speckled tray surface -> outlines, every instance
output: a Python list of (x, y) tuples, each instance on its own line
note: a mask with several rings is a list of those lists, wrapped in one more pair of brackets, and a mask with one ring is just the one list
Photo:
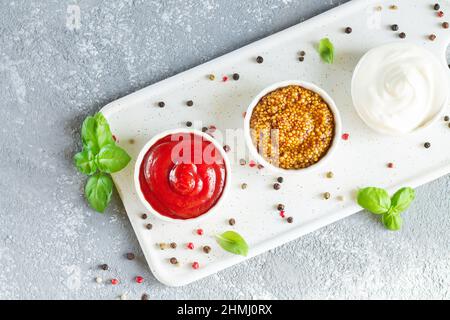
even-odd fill
[[(254, 96), (267, 86), (282, 80), (297, 79), (313, 82), (326, 90), (334, 99), (341, 113), (344, 132), (350, 133), (350, 139), (342, 142), (328, 165), (321, 171), (303, 176), (287, 176), (280, 191), (272, 190), (276, 177), (265, 170), (240, 166), (234, 149), (230, 154), (232, 165), (231, 188), (226, 203), (217, 214), (199, 225), (194, 223), (180, 225), (164, 222), (152, 217), (145, 221), (140, 218), (144, 210), (136, 195), (133, 182), (134, 162), (113, 178), (148, 263), (156, 278), (166, 285), (175, 286), (184, 285), (243, 261), (245, 257), (235, 256), (221, 250), (215, 242), (213, 235), (234, 228), (246, 238), (250, 246), (250, 258), (359, 211), (354, 199), (354, 193), (357, 188), (372, 185), (385, 187), (392, 190), (405, 185), (416, 187), (450, 172), (450, 128), (442, 121), (419, 133), (401, 137), (381, 136), (367, 128), (357, 115), (351, 103), (350, 88), (352, 72), (358, 61), (367, 50), (380, 44), (399, 40), (398, 33), (390, 30), (389, 25), (396, 23), (407, 36), (406, 40), (423, 46), (435, 53), (446, 67), (445, 51), (450, 40), (450, 31), (440, 27), (444, 19), (437, 17), (430, 1), (420, 0), (379, 1), (367, 0), (355, 0), (314, 18), (195, 68), (120, 99), (102, 109), (120, 143), (135, 159), (143, 145), (154, 135), (164, 130), (183, 127), (186, 121), (193, 121), (196, 129), (213, 124), (220, 129), (243, 129), (243, 114)], [(322, 37), (330, 37), (336, 48), (336, 59), (333, 65), (323, 65), (314, 47)], [(286, 215), (294, 217), (294, 224), (289, 224), (279, 216), (275, 208), (277, 202), (286, 204)], [(156, 243), (177, 242), (178, 249), (160, 250)], [(220, 81), (224, 75), (229, 76), (237, 71), (241, 76), (239, 81)], [(212, 251), (208, 256), (200, 250), (203, 245), (211, 245)], [(173, 266), (167, 261), (174, 256), (181, 262), (180, 266)], [(298, 54), (303, 49), (306, 53), (305, 62), (299, 62)], [(205, 236), (195, 235), (194, 230), (199, 227), (205, 230)], [(192, 261), (198, 261), (201, 267), (198, 271), (191, 268)], [(257, 64), (254, 59), (261, 54), (265, 60), (263, 64)], [(237, 222), (234, 227), (227, 225), (228, 218), (235, 218)], [(342, 30), (349, 25), (354, 29), (352, 34), (347, 34)], [(195, 250), (184, 249), (189, 241), (195, 244)], [(322, 198), (323, 192), (331, 192), (332, 198), (328, 200)], [(427, 39), (432, 32), (438, 37), (433, 43)], [(441, 4), (445, 12), (450, 12), (449, 2)], [(186, 107), (186, 100), (193, 100), (195, 104), (192, 108)], [(334, 179), (329, 179), (324, 176), (329, 171), (334, 172)], [(433, 145), (429, 150), (422, 147), (427, 140)], [(157, 107), (157, 101), (165, 101), (166, 108)], [(211, 81), (206, 76), (212, 73), (216, 75), (216, 81)], [(387, 162), (395, 163), (395, 169), (387, 169)], [(150, 231), (144, 227), (150, 222), (155, 227)], [(248, 189), (241, 190), (240, 183), (248, 183)], [(394, 4), (398, 6), (397, 10), (389, 9)], [(343, 195), (343, 202), (337, 199)]]

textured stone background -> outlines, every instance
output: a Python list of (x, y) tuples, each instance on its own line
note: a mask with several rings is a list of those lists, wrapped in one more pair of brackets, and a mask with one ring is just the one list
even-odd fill
[[(95, 214), (86, 206), (82, 193), (84, 178), (73, 169), (71, 157), (79, 148), (79, 128), (84, 117), (119, 97), (187, 69), (306, 19), (346, 1), (319, 0), (232, 0), (169, 0), (163, 1), (123, 0), (108, 1), (88, 0), (0, 1), (0, 116), (1, 120), (0, 161), (0, 298), (7, 299), (115, 299), (126, 291), (133, 300), (148, 291), (152, 299), (241, 298), (450, 298), (450, 177), (444, 177), (417, 190), (418, 198), (405, 216), (405, 227), (400, 233), (387, 232), (371, 214), (360, 213), (204, 280), (182, 288), (167, 288), (157, 282), (149, 272), (123, 208), (117, 196), (106, 215)], [(93, 280), (97, 275), (107, 279), (117, 275), (123, 284), (116, 287), (96, 284)], [(67, 24), (67, 11), (73, 12), (81, 9), (80, 29)], [(123, 255), (131, 250), (138, 255), (137, 261), (127, 261)], [(132, 280), (138, 274), (147, 278), (144, 285), (136, 285)], [(111, 272), (98, 271), (98, 263), (109, 263)]]

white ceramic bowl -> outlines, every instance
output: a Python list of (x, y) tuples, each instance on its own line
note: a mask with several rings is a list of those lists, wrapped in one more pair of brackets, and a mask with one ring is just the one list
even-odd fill
[[(354, 107), (358, 115), (367, 126), (378, 133), (393, 136), (399, 136), (421, 131), (434, 123), (439, 119), (440, 119), (449, 101), (449, 92), (447, 89), (449, 85), (447, 73), (447, 66), (442, 64), (433, 53), (423, 47), (407, 42), (400, 42), (396, 41), (378, 46), (371, 49), (363, 55), (363, 56), (359, 61), (353, 72), (351, 87), (351, 94)], [(367, 118), (360, 109), (364, 104), (364, 102), (357, 99), (356, 90), (357, 79), (361, 71), (371, 56), (386, 48), (391, 48), (395, 49), (400, 46), (405, 47), (403, 51), (407, 51), (410, 48), (418, 48), (430, 63), (436, 66), (442, 66), (442, 74), (440, 74), (440, 84), (442, 85), (443, 89), (438, 92), (442, 93), (446, 92), (446, 97), (442, 100), (442, 104), (435, 105), (429, 118), (423, 123), (412, 131), (405, 133), (395, 133), (382, 128), (378, 127), (372, 123), (371, 119)]]
[[(288, 80), (286, 81), (278, 82), (264, 89), (253, 99), (248, 108), (244, 121), (244, 130), (246, 142), (252, 156), (259, 163), (273, 172), (279, 174), (303, 174), (317, 169), (321, 167), (329, 160), (336, 149), (340, 140), (342, 128), (342, 126), (340, 114), (333, 99), (322, 89), (316, 85), (308, 82), (296, 80)], [(284, 87), (290, 86), (291, 85), (300, 86), (319, 94), (328, 105), (334, 116), (335, 128), (335, 134), (328, 152), (316, 163), (306, 168), (300, 169), (284, 169), (273, 165), (266, 161), (258, 152), (256, 147), (253, 143), (250, 132), (250, 120), (254, 109), (260, 100), (265, 96), (271, 92)]]
[[(209, 135), (198, 130), (190, 129), (176, 129), (174, 130), (168, 130), (156, 135), (146, 143), (140, 152), (137, 158), (134, 171), (134, 183), (136, 192), (140, 200), (144, 206), (151, 214), (160, 219), (169, 222), (177, 223), (198, 222), (214, 214), (218, 207), (224, 202), (230, 186), (230, 178), (231, 172), (230, 163), (226, 153), (221, 145), (213, 138)], [(184, 220), (182, 219), (176, 219), (165, 216), (156, 211), (145, 198), (142, 192), (139, 179), (140, 170), (143, 159), (151, 147), (158, 141), (167, 136), (174, 134), (179, 134), (181, 133), (191, 133), (202, 137), (203, 139), (212, 143), (220, 153), (224, 161), (226, 172), (225, 186), (221, 196), (213, 207), (209, 211), (198, 217)]]

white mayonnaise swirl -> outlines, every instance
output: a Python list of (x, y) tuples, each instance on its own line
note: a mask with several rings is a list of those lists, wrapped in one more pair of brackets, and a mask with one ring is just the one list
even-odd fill
[(448, 94), (448, 79), (443, 66), (434, 55), (423, 48), (409, 43), (393, 43), (378, 47), (369, 51), (360, 61), (354, 73), (352, 85), (352, 95), (355, 108), (362, 119), (371, 127), (377, 131), (388, 134), (406, 134), (426, 125), (438, 115), (446, 103)]

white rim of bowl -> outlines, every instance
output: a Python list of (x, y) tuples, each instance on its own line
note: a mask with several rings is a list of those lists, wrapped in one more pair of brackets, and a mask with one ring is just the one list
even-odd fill
[[(249, 106), (244, 121), (244, 133), (247, 145), (252, 156), (262, 165), (272, 171), (279, 174), (304, 174), (315, 170), (323, 166), (331, 157), (335, 151), (339, 143), (342, 130), (342, 124), (339, 111), (333, 99), (327, 94), (325, 90), (314, 84), (309, 82), (297, 80), (288, 80), (280, 82), (271, 85), (262, 90), (252, 101)], [(299, 86), (312, 91), (320, 95), (322, 99), (326, 102), (333, 114), (335, 123), (334, 136), (330, 147), (325, 155), (316, 163), (306, 168), (300, 169), (285, 169), (274, 166), (265, 160), (258, 152), (252, 141), (250, 133), (250, 120), (254, 109), (261, 99), (268, 94), (276, 90), (291, 85)]]
[[(134, 171), (134, 186), (139, 199), (146, 209), (153, 215), (159, 219), (162, 220), (173, 223), (196, 223), (210, 217), (220, 206), (222, 204), (228, 193), (230, 186), (231, 166), (227, 155), (222, 146), (216, 140), (206, 133), (195, 129), (174, 129), (172, 130), (167, 130), (152, 137), (142, 148), (136, 160)], [(220, 197), (213, 207), (212, 207), (205, 213), (195, 218), (189, 219), (176, 219), (165, 216), (154, 209), (145, 198), (142, 192), (139, 179), (141, 165), (145, 156), (151, 147), (158, 141), (167, 136), (180, 133), (195, 134), (212, 143), (220, 153), (224, 161), (226, 172), (225, 186)]]
[[(376, 50), (380, 48), (397, 44), (401, 43), (406, 44), (412, 45), (422, 49), (430, 55), (431, 59), (435, 59), (435, 60), (439, 65), (443, 65), (436, 56), (432, 52), (427, 49), (423, 47), (410, 42), (403, 42), (396, 41), (384, 44), (375, 47), (367, 51), (361, 58), (358, 62), (353, 72), (351, 83), (351, 95), (353, 106), (359, 117), (363, 122), (367, 126), (374, 131), (381, 134), (389, 136), (402, 136), (410, 134), (419, 132), (427, 128), (433, 124), (441, 117), (445, 110), (448, 104), (450, 95), (448, 92), (447, 96), (440, 110), (436, 112), (435, 116), (412, 131), (405, 133), (394, 133), (377, 128), (368, 122), (366, 120), (361, 114), (357, 105), (355, 101), (354, 92), (355, 81), (356, 75), (369, 54)], [(450, 86), (447, 79), (447, 87)], [(443, 78), (448, 79), (447, 76)]]

